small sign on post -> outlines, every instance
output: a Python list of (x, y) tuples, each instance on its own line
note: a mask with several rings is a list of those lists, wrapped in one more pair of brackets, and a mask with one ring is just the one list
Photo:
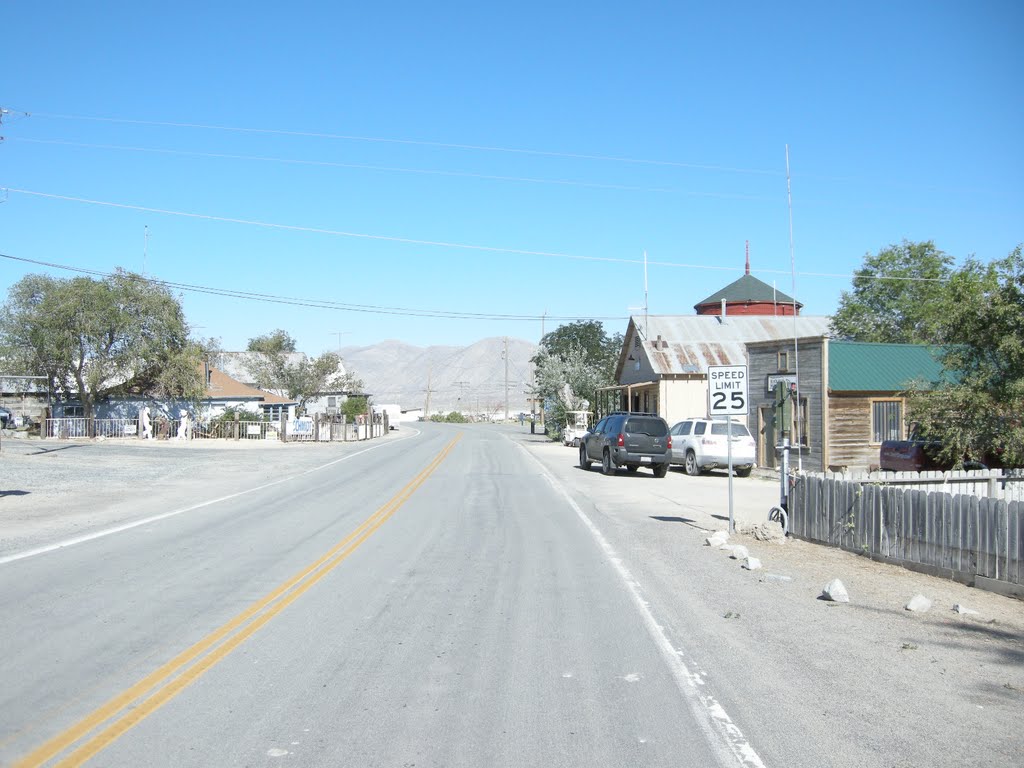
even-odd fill
[(709, 393), (709, 413), (711, 417), (721, 416), (726, 418), (727, 428), (729, 529), (730, 533), (735, 531), (734, 511), (732, 441), (732, 415), (749, 415), (749, 406), (746, 365), (723, 366), (709, 366), (708, 371)]

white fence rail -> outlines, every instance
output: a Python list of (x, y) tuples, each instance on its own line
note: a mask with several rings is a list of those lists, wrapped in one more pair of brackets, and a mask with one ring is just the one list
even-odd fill
[[(158, 440), (223, 440), (250, 441), (329, 442), (358, 441), (380, 437), (387, 433), (384, 426), (378, 423), (354, 423), (321, 421), (314, 419), (298, 419), (285, 422), (283, 438), (280, 422), (253, 421), (214, 421), (208, 423), (161, 419), (152, 420), (150, 438)], [(143, 439), (138, 419), (89, 419), (81, 417), (46, 418), (44, 437), (56, 439)]]

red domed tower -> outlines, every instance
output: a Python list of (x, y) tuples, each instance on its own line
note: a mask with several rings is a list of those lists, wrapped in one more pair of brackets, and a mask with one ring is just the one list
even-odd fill
[(745, 273), (742, 277), (695, 305), (695, 310), (698, 315), (722, 315), (724, 302), (726, 315), (752, 315), (787, 316), (798, 315), (802, 305), (791, 297), (779, 291), (750, 274), (749, 243), (747, 244)]

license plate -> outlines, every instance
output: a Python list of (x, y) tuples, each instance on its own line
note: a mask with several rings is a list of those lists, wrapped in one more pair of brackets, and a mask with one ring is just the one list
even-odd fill
[(642, 462), (650, 463), (652, 461), (652, 457), (648, 456), (644, 456), (640, 458)]

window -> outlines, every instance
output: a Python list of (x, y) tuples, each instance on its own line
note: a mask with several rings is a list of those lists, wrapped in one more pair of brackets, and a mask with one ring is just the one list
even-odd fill
[(872, 443), (878, 444), (885, 440), (897, 440), (902, 438), (902, 402), (897, 400), (872, 401)]
[(789, 361), (789, 349), (785, 349), (778, 352), (778, 372), (787, 372), (790, 370)]
[(707, 423), (702, 421), (697, 421), (694, 426), (694, 435), (700, 435), (705, 433), (707, 425)]
[(327, 408), (337, 408), (337, 402), (338, 398), (335, 396), (327, 396)]

